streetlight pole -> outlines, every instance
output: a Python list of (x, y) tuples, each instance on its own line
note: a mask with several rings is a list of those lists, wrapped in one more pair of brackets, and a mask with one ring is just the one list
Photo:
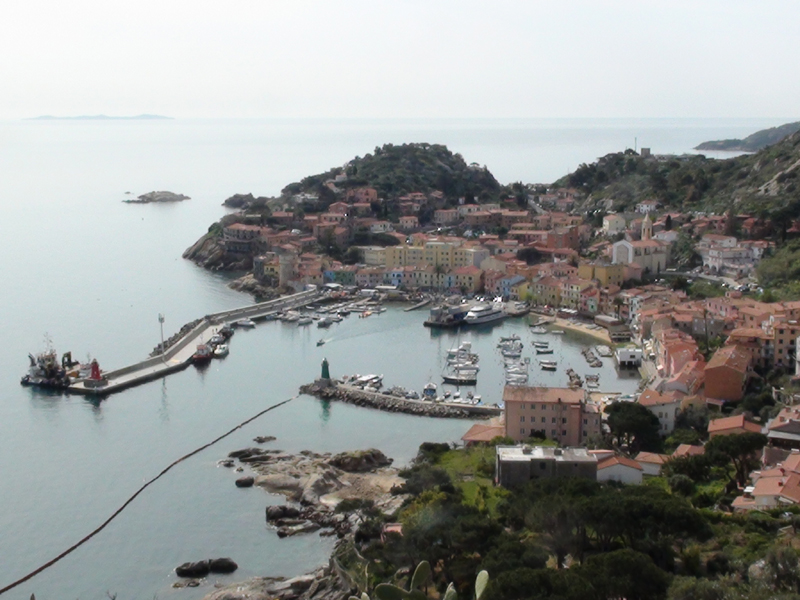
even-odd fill
[(164, 315), (159, 312), (158, 319), (160, 325), (161, 343), (161, 354), (162, 362), (165, 362), (165, 350), (164, 339), (163, 326), (165, 319)]

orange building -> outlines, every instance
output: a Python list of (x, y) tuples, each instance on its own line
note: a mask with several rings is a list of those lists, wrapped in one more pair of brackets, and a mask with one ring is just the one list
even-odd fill
[(706, 365), (705, 370), (705, 397), (714, 399), (730, 401), (742, 400), (751, 370), (752, 355), (749, 350), (733, 345), (721, 347)]
[(746, 420), (744, 414), (716, 419), (710, 421), (708, 427), (709, 439), (721, 435), (726, 435), (748, 433), (761, 433), (762, 427), (755, 423)]
[(522, 441), (538, 434), (559, 442), (563, 446), (578, 446), (585, 443), (589, 438), (601, 435), (601, 421), (599, 406), (587, 402), (585, 392), (581, 389), (514, 386), (506, 386), (503, 395), (506, 413), (505, 435), (517, 441)]

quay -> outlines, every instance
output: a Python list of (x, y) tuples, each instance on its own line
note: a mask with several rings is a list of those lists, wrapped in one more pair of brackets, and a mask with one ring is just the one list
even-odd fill
[(501, 415), (503, 411), (497, 406), (474, 405), (408, 399), (377, 392), (366, 391), (358, 387), (345, 385), (334, 380), (319, 380), (311, 384), (304, 385), (300, 389), (301, 393), (313, 396), (323, 400), (332, 400), (385, 411), (423, 416), (446, 418), (488, 418)]
[(104, 372), (101, 380), (82, 379), (68, 386), (65, 391), (91, 396), (106, 396), (168, 375), (186, 368), (190, 365), (198, 343), (209, 338), (224, 325), (243, 319), (262, 320), (280, 311), (299, 308), (313, 303), (319, 300), (322, 294), (318, 290), (314, 289), (279, 298), (234, 309), (206, 315), (191, 329), (162, 352), (140, 362), (116, 370)]

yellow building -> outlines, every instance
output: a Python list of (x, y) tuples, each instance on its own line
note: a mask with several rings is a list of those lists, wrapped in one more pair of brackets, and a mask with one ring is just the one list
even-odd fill
[(624, 280), (624, 265), (620, 264), (599, 264), (586, 263), (578, 265), (578, 277), (582, 279), (593, 280), (597, 280), (605, 287), (612, 285), (620, 286)]

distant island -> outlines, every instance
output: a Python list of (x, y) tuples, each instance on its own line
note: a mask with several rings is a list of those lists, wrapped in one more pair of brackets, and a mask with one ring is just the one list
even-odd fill
[(699, 150), (726, 151), (755, 152), (779, 142), (788, 136), (800, 130), (800, 122), (793, 122), (776, 127), (765, 129), (752, 134), (744, 139), (730, 139), (704, 142), (693, 149)]
[(141, 115), (129, 116), (88, 115), (72, 116), (61, 116), (45, 115), (29, 118), (24, 120), (171, 120), (174, 118), (166, 116), (147, 114), (139, 114)]
[(152, 203), (160, 203), (177, 202), (190, 199), (190, 197), (181, 194), (177, 194), (167, 191), (152, 191), (152, 192), (140, 195), (136, 198), (122, 200), (126, 203), (137, 203), (141, 204)]

